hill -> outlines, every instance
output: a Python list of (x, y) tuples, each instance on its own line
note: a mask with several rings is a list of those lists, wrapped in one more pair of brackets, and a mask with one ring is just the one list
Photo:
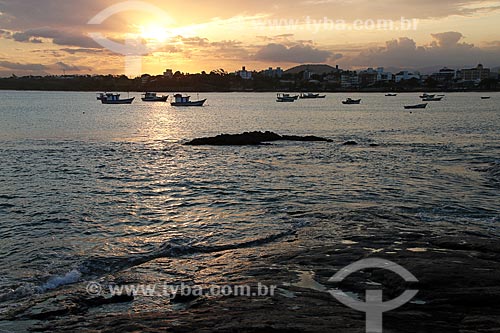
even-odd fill
[(336, 68), (329, 65), (323, 64), (303, 64), (305, 65), (300, 65), (289, 69), (285, 71), (285, 74), (297, 74), (304, 71), (308, 70), (312, 73), (321, 75), (322, 74), (333, 72), (337, 70)]

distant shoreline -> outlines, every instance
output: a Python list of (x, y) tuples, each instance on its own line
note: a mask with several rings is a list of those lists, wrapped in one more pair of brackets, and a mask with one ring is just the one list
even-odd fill
[(500, 92), (500, 89), (495, 89), (483, 90), (479, 89), (469, 90), (458, 90), (436, 89), (395, 90), (380, 90), (368, 89), (334, 90), (330, 91), (326, 90), (309, 90), (305, 91), (275, 90), (200, 90), (182, 89), (182, 88), (175, 90), (159, 90), (155, 89), (149, 90), (140, 90), (142, 91), (135, 90), (111, 89), (96, 90), (64, 89), (66, 90), (58, 89), (37, 89), (29, 88), (23, 89), (15, 88), (0, 88), (0, 91), (35, 92), (80, 92), (97, 93), (105, 91), (110, 92), (115, 91), (119, 92), (142, 93), (146, 92), (167, 93), (176, 93), (180, 92), (191, 93), (280, 93), (284, 92), (296, 94), (311, 92), (320, 93), (329, 93), (333, 94), (348, 93), (395, 93), (399, 94), (412, 93), (437, 93), (441, 92), (446, 93), (462, 93), (475, 92), (479, 93)]

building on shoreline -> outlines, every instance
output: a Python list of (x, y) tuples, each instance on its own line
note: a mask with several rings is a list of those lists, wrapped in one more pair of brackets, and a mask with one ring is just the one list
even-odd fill
[(437, 72), (430, 75), (431, 78), (440, 83), (452, 82), (454, 80), (458, 79), (460, 74), (459, 70), (452, 69), (445, 67), (444, 67)]
[(164, 77), (167, 78), (173, 78), (174, 74), (172, 69), (166, 69), (166, 70), (163, 74)]
[(483, 64), (479, 64), (476, 68), (464, 69), (461, 70), (461, 79), (464, 81), (477, 81), (477, 82), (491, 78), (490, 77), (490, 72), (492, 71), (488, 68), (484, 68)]
[(266, 77), (273, 78), (282, 78), (284, 72), (282, 68), (280, 67), (276, 67), (278, 68), (274, 69), (271, 67), (269, 67), (269, 69), (263, 71), (263, 73)]
[(395, 82), (398, 83), (402, 81), (412, 80), (413, 79), (420, 80), (421, 78), (421, 77), (420, 73), (416, 72), (405, 71), (401, 71), (395, 75)]
[(241, 70), (236, 72), (235, 74), (240, 77), (244, 80), (251, 80), (253, 77), (253, 73), (251, 71), (247, 71), (246, 67), (244, 65)]

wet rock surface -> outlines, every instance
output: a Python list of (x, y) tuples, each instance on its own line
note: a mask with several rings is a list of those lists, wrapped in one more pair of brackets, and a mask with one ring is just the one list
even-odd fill
[[(366, 289), (383, 289), (384, 300), (394, 299), (407, 289), (418, 289), (419, 293), (412, 301), (397, 309), (384, 314), (384, 332), (498, 332), (500, 325), (500, 284), (500, 247), (497, 235), (478, 231), (468, 226), (447, 224), (433, 225), (423, 230), (419, 222), (400, 217), (372, 219), (377, 214), (365, 213), (371, 218), (357, 219), (347, 216), (325, 217), (322, 222), (313, 224), (279, 242), (250, 249), (232, 249), (202, 256), (188, 256), (182, 259), (160, 258), (155, 264), (160, 271), (159, 276), (171, 276), (171, 283), (190, 282), (205, 285), (214, 284), (248, 284), (255, 288), (259, 284), (278, 286), (273, 296), (258, 297), (228, 296), (172, 297), (155, 301), (141, 296), (116, 298), (108, 296), (93, 298), (85, 292), (85, 283), (69, 286), (19, 302), (13, 310), (0, 314), (0, 327), (19, 327), (38, 332), (139, 332), (365, 332), (365, 315), (342, 305), (327, 291), (337, 288), (363, 299)], [(374, 257), (390, 260), (404, 267), (418, 278), (419, 282), (410, 284), (388, 270), (370, 269), (354, 273), (339, 285), (328, 281), (336, 272), (355, 261)], [(152, 262), (105, 277), (110, 281), (144, 283), (151, 280)]]
[(197, 146), (204, 145), (209, 145), (222, 146), (226, 145), (230, 146), (232, 145), (236, 146), (251, 145), (261, 145), (267, 143), (279, 141), (289, 141), (312, 142), (333, 142), (332, 140), (315, 136), (305, 136), (281, 135), (267, 131), (265, 132), (247, 132), (240, 134), (222, 134), (215, 137), (198, 138), (186, 143), (185, 145)]

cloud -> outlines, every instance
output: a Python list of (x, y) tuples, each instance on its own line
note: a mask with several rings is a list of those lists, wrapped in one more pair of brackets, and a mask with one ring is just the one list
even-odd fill
[(73, 55), (76, 54), (80, 53), (87, 54), (96, 54), (101, 53), (104, 51), (100, 49), (86, 48), (62, 48), (59, 50)]
[(184, 37), (179, 35), (173, 38), (163, 46), (154, 50), (154, 53), (182, 53), (184, 57), (189, 58), (195, 57), (202, 59), (214, 58), (219, 59), (226, 59), (245, 60), (249, 58), (249, 53), (245, 45), (241, 41), (233, 40), (224, 40), (212, 42), (207, 38), (197, 36), (193, 37)]
[(18, 42), (25, 42), (40, 43), (42, 42), (41, 38), (51, 39), (54, 44), (64, 46), (75, 46), (85, 48), (100, 48), (102, 47), (89, 37), (77, 31), (65, 30), (44, 27), (42, 28), (31, 29), (24, 31), (13, 33), (8, 37)]
[(11, 36), (11, 32), (6, 30), (0, 29), (0, 37), (6, 38), (10, 38)]
[(70, 1), (64, 0), (45, 0), (41, 1), (35, 0), (31, 0), (13, 1), (10, 0), (6, 1), (0, 1), (0, 12), (4, 13), (0, 17), (0, 25), (9, 29), (19, 30), (51, 25), (64, 28), (77, 28), (85, 25), (88, 20), (102, 10), (116, 1), (108, 0), (74, 0)]
[(325, 62), (332, 57), (338, 57), (341, 55), (334, 55), (332, 52), (318, 49), (310, 45), (297, 45), (290, 47), (280, 44), (273, 43), (265, 46), (258, 50), (254, 57), (257, 60), (262, 61), (277, 62), (300, 63), (320, 63)]
[(24, 31), (12, 32), (4, 30), (0, 30), (0, 36), (7, 39), (11, 39), (18, 42), (28, 43), (43, 43), (43, 39), (50, 39), (53, 44), (64, 46), (74, 46), (84, 48), (103, 48), (98, 44), (86, 35), (76, 31), (56, 29), (52, 28), (45, 27), (41, 28), (31, 29)]
[(40, 71), (48, 69), (48, 67), (42, 64), (26, 64), (16, 63), (8, 61), (0, 61), (0, 67), (2, 67), (6, 69), (14, 70), (31, 71)]
[(487, 48), (480, 48), (471, 44), (459, 42), (464, 38), (462, 34), (458, 32), (446, 32), (442, 33), (436, 33), (431, 35), (434, 40), (428, 45), (424, 45), (418, 46), (414, 40), (407, 37), (402, 37), (396, 40), (387, 41), (384, 47), (367, 49), (354, 56), (343, 59), (343, 65), (352, 66), (377, 66), (418, 69), (427, 68), (433, 68), (445, 66), (460, 68), (466, 66), (472, 66), (478, 63), (482, 63), (488, 66), (497, 66), (500, 61), (500, 47), (494, 46)]
[[(455, 15), (468, 16), (480, 13), (495, 11), (500, 9), (500, 4), (496, 1), (474, 0), (421, 0), (417, 3), (413, 0), (380, 0), (376, 1), (366, 0), (301, 0), (300, 4), (302, 8), (317, 8), (325, 12), (335, 11), (336, 18), (350, 20), (371, 18), (372, 19), (382, 18), (389, 19), (397, 19), (401, 17), (425, 19), (447, 17)], [(316, 9), (308, 9), (312, 12)]]
[[(461, 32), (455, 32), (452, 31), (448, 32), (432, 34), (431, 35), (435, 40), (433, 46), (437, 46), (443, 48), (451, 48), (457, 46), (459, 41), (464, 37)], [(465, 43), (461, 45), (468, 45), (472, 47), (474, 46), (472, 44), (465, 44)]]
[(69, 65), (63, 62), (57, 62), (55, 65), (61, 69), (67, 71), (91, 71), (91, 68), (89, 67), (83, 66), (79, 66)]
[(183, 44), (191, 46), (205, 46), (209, 45), (209, 41), (207, 38), (197, 37), (191, 37), (185, 38), (187, 37), (178, 36), (178, 40), (182, 42)]
[(87, 71), (91, 71), (92, 69), (86, 66), (82, 66), (70, 65), (66, 63), (60, 61), (50, 65), (46, 65), (38, 63), (22, 63), (6, 61), (0, 61), (0, 68), (8, 70), (16, 71), (17, 73), (30, 74), (47, 74), (43, 71), (59, 71), (61, 70), (78, 72)]

